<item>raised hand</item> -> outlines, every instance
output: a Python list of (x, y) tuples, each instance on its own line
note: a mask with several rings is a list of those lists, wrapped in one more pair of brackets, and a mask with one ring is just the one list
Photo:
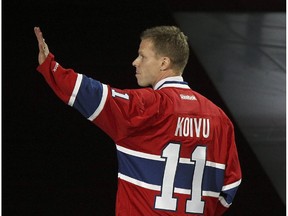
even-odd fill
[(38, 59), (39, 65), (43, 63), (48, 55), (49, 53), (48, 45), (45, 42), (45, 38), (44, 40), (43, 35), (39, 27), (34, 27), (34, 31), (37, 39), (38, 40), (38, 44), (39, 50)]

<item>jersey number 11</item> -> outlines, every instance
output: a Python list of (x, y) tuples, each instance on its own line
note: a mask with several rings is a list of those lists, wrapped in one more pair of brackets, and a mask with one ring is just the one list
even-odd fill
[[(162, 153), (162, 157), (166, 158), (166, 162), (161, 190), (161, 196), (156, 196), (155, 203), (155, 208), (157, 209), (175, 211), (177, 210), (177, 198), (174, 198), (173, 195), (175, 187), (174, 186), (175, 177), (180, 156), (180, 144), (174, 143), (169, 143), (165, 148)], [(203, 176), (206, 160), (206, 147), (202, 146), (197, 146), (193, 152), (190, 160), (195, 162), (195, 166), (193, 176), (191, 184), (191, 198), (186, 201), (186, 213), (203, 213), (204, 209), (205, 202), (201, 200), (202, 190), (202, 182)]]

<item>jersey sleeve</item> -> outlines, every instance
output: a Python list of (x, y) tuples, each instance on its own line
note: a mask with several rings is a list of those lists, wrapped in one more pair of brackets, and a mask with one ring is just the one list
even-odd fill
[(107, 92), (108, 86), (98, 81), (76, 72), (72, 69), (66, 69), (62, 67), (59, 63), (54, 60), (54, 55), (50, 53), (42, 64), (37, 67), (37, 69), (44, 77), (46, 81), (55, 93), (63, 102), (76, 109), (86, 118), (89, 120), (95, 119), (102, 109), (105, 103), (107, 96)]
[(149, 88), (140, 91), (134, 90), (122, 90), (113, 88), (94, 79), (88, 77), (82, 74), (77, 73), (72, 69), (64, 69), (59, 63), (54, 60), (54, 55), (50, 53), (43, 63), (36, 68), (44, 77), (48, 84), (59, 98), (67, 104), (78, 110), (84, 117), (98, 126), (105, 132), (115, 141), (123, 138), (126, 136), (133, 134), (134, 128), (138, 130), (147, 126), (151, 119), (155, 118), (155, 113), (159, 112), (159, 107), (157, 101), (161, 101), (156, 97), (161, 97)]
[(242, 176), (240, 164), (238, 156), (237, 149), (235, 141), (234, 129), (233, 125), (229, 119), (228, 121), (228, 126), (226, 134), (226, 140), (228, 143), (228, 148), (226, 152), (227, 157), (225, 173), (224, 180), (224, 184), (221, 191), (218, 204), (216, 210), (215, 215), (221, 215), (229, 208), (233, 201), (239, 186), (240, 186)]
[(54, 60), (54, 55), (50, 53), (49, 53), (47, 57), (43, 63), (37, 67), (37, 70), (43, 75), (45, 79), (48, 84), (59, 98), (66, 103), (69, 103), (70, 98), (78, 76), (72, 69), (65, 70)]
[(153, 123), (157, 122), (158, 117), (161, 115), (160, 102), (161, 95), (149, 88), (145, 88), (136, 90), (123, 90), (115, 88), (109, 87), (108, 90), (108, 94), (104, 109), (102, 111), (94, 122), (112, 138), (116, 142), (129, 136), (139, 135), (139, 131), (147, 131), (147, 127)]

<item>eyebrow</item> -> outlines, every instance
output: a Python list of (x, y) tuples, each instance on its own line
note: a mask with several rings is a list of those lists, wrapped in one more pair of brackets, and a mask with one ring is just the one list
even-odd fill
[(139, 50), (138, 53), (138, 55), (140, 55), (144, 56), (144, 54), (142, 50)]

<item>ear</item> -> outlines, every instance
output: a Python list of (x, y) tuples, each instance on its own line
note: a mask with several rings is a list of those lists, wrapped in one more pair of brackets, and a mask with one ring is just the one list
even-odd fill
[(167, 70), (170, 66), (171, 62), (170, 58), (168, 57), (163, 57), (162, 59), (161, 66), (160, 70), (163, 71)]

